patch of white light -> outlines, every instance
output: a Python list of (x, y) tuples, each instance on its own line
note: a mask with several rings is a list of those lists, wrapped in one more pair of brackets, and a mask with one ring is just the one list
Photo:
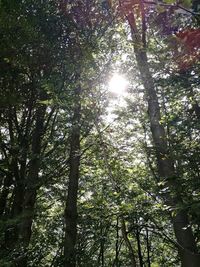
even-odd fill
[(120, 108), (125, 107), (127, 103), (125, 99), (126, 98), (128, 94), (127, 90), (129, 83), (124, 76), (117, 72), (112, 75), (109, 82), (108, 83), (108, 90), (110, 94), (109, 100), (109, 104), (107, 108), (106, 107), (107, 114), (104, 118), (104, 119), (107, 123), (111, 123), (115, 121), (115, 120), (118, 116), (115, 113), (116, 110)]
[(126, 90), (128, 85), (128, 81), (121, 75), (117, 73), (114, 73), (109, 82), (109, 91), (117, 95), (122, 95), (126, 93)]
[(88, 191), (83, 194), (85, 195), (82, 195), (80, 199), (82, 203), (83, 202), (84, 202), (91, 199), (93, 194), (93, 192), (92, 191)]

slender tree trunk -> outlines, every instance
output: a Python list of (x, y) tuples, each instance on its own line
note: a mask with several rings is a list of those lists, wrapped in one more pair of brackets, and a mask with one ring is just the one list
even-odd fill
[[(9, 224), (5, 232), (5, 242), (4, 247), (8, 253), (15, 249), (18, 249), (19, 245), (19, 236), (20, 226), (22, 223), (22, 218), (23, 204), (25, 189), (25, 179), (26, 167), (28, 148), (28, 139), (29, 131), (31, 124), (30, 122), (31, 116), (32, 105), (30, 105), (27, 120), (26, 126), (24, 134), (23, 134), (18, 125), (17, 116), (16, 110), (9, 109), (8, 116), (8, 122), (10, 138), (11, 146), (10, 154), (11, 162), (9, 165), (9, 169), (8, 176), (5, 181), (5, 190), (1, 193), (4, 201), (6, 206), (7, 198), (6, 194), (10, 193), (9, 186), (13, 183), (14, 187), (12, 194), (12, 197), (9, 199), (11, 203), (11, 207), (6, 207), (6, 214), (9, 218), (14, 220), (14, 224)], [(12, 147), (16, 141), (19, 142), (20, 152)], [(26, 111), (23, 115), (24, 119), (25, 118)]]
[(65, 215), (65, 228), (64, 251), (64, 267), (76, 267), (76, 248), (77, 226), (77, 202), (78, 186), (79, 176), (80, 154), (80, 116), (81, 108), (80, 99), (81, 89), (82, 88), (78, 87), (75, 92), (75, 103), (73, 120), (70, 144), (69, 168), (69, 178), (68, 193), (66, 202)]
[(150, 246), (149, 237), (149, 232), (147, 227), (146, 230), (146, 240), (147, 254), (147, 261), (148, 267), (151, 267), (150, 250)]
[(10, 254), (10, 252), (17, 248), (18, 244), (19, 232), (19, 227), (20, 219), (21, 221), (20, 215), (22, 211), (22, 204), (24, 192), (24, 187), (22, 182), (18, 180), (13, 191), (13, 201), (11, 209), (9, 216), (9, 219), (14, 220), (14, 222), (9, 224), (6, 228), (5, 233), (5, 242), (4, 246), (7, 252)]
[[(182, 201), (180, 196), (178, 193), (178, 186), (176, 182), (176, 177), (172, 160), (171, 161), (164, 127), (160, 122), (161, 120), (160, 107), (152, 75), (149, 66), (146, 51), (146, 43), (145, 36), (146, 34), (145, 17), (143, 2), (144, 1), (140, 0), (141, 15), (142, 23), (142, 33), (140, 37), (135, 21), (134, 13), (132, 12), (125, 16), (130, 26), (134, 44), (134, 51), (142, 83), (146, 92), (148, 107), (148, 111), (152, 136), (155, 147), (158, 169), (158, 173), (161, 181), (164, 181), (169, 188), (172, 194), (171, 195), (167, 193), (163, 196), (166, 204), (176, 208), (182, 205)], [(179, 248), (179, 253), (183, 267), (198, 267), (200, 262), (200, 256), (197, 252), (197, 248), (191, 227), (190, 227), (187, 213), (183, 210), (177, 210), (177, 214), (172, 215), (172, 221), (175, 234)]]
[(117, 216), (116, 221), (116, 237), (115, 252), (115, 266), (118, 267), (119, 265), (119, 219)]
[[(178, 196), (172, 198), (167, 193), (164, 197), (166, 203), (176, 209), (177, 204), (182, 204), (182, 202), (179, 195), (176, 194), (178, 188), (177, 187), (175, 174), (172, 160), (170, 160), (170, 155), (168, 149), (166, 135), (163, 127), (160, 123), (161, 119), (160, 110), (158, 99), (154, 85), (152, 76), (149, 69), (147, 57), (146, 53), (143, 49), (139, 49), (136, 45), (135, 48), (135, 53), (136, 59), (140, 73), (143, 84), (146, 91), (148, 104), (148, 110), (152, 135), (155, 146), (155, 148), (158, 166), (158, 171), (161, 181), (165, 181), (170, 190)], [(197, 249), (191, 227), (190, 227), (187, 213), (183, 210), (179, 210), (173, 217), (172, 215), (172, 220), (175, 234), (179, 245), (179, 252), (181, 259), (183, 267), (199, 267), (200, 257), (197, 253)]]
[(104, 267), (104, 253), (105, 237), (105, 232), (103, 231), (104, 229), (102, 221), (100, 223), (100, 246), (98, 258), (98, 266)]
[(44, 125), (46, 109), (46, 105), (40, 105), (36, 111), (36, 123), (32, 138), (32, 157), (29, 164), (29, 172), (26, 180), (24, 196), (23, 201), (22, 220), (20, 224), (19, 231), (19, 243), (23, 252), (23, 254), (19, 256), (19, 258), (15, 260), (16, 262), (16, 266), (25, 267), (27, 266), (27, 249), (29, 245), (32, 233), (32, 225), (34, 214), (34, 209), (37, 193), (39, 186), (39, 172), (41, 160), (41, 149), (42, 139), (44, 132)]
[(192, 102), (192, 109), (195, 113), (196, 116), (199, 121), (200, 119), (200, 107), (196, 99), (195, 94), (192, 87), (189, 82), (188, 80), (187, 82), (189, 90), (190, 88), (188, 96), (191, 100)]
[(133, 248), (129, 239), (127, 235), (126, 227), (124, 218), (121, 218), (121, 227), (122, 235), (123, 237), (129, 252), (129, 256), (131, 261), (131, 267), (137, 267), (135, 255)]
[(141, 247), (140, 237), (140, 233), (138, 227), (136, 230), (136, 235), (138, 250), (138, 256), (140, 264), (140, 267), (143, 267), (143, 259)]
[(8, 252), (8, 253), (17, 247), (18, 235), (18, 226), (20, 219), (19, 215), (20, 215), (22, 211), (22, 207), (24, 192), (24, 182), (23, 177), (21, 177), (19, 173), (18, 160), (18, 150), (15, 146), (16, 138), (14, 131), (13, 118), (14, 117), (12, 108), (10, 106), (8, 113), (8, 123), (9, 133), (11, 148), (9, 152), (10, 152), (11, 163), (10, 164), (10, 172), (11, 178), (9, 178), (13, 181), (14, 185), (14, 188), (12, 194), (12, 204), (11, 208), (9, 212), (9, 219), (13, 219), (16, 221), (15, 222), (8, 225), (5, 232), (5, 242), (4, 246)]
[(9, 187), (11, 186), (12, 182), (12, 175), (9, 171), (6, 175), (6, 176), (3, 182), (3, 187), (0, 197), (0, 216), (4, 215), (5, 211), (6, 211), (7, 201), (8, 196), (9, 192)]
[(23, 205), (23, 221), (21, 230), (21, 234), (24, 245), (28, 245), (30, 240), (31, 234), (31, 228), (33, 219), (35, 202), (38, 188), (39, 188), (39, 176), (38, 178), (40, 168), (41, 158), (41, 149), (42, 139), (44, 132), (44, 123), (45, 119), (46, 107), (45, 105), (41, 105), (36, 112), (36, 124), (32, 139), (32, 159), (30, 160), (29, 167), (29, 173), (27, 178), (26, 187)]

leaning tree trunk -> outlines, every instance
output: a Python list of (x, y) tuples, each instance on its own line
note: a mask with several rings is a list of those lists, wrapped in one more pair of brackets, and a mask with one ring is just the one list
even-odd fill
[[(138, 68), (146, 94), (148, 106), (148, 112), (152, 136), (155, 147), (158, 169), (158, 173), (161, 181), (164, 181), (166, 185), (170, 190), (171, 194), (166, 193), (163, 197), (166, 204), (176, 208), (182, 204), (182, 200), (177, 191), (176, 177), (173, 162), (170, 157), (165, 130), (162, 124), (160, 123), (161, 119), (160, 108), (158, 99), (152, 75), (150, 71), (146, 50), (146, 34), (145, 15), (143, 1), (140, 0), (140, 4), (142, 23), (142, 34), (140, 35), (137, 28), (133, 12), (129, 13), (126, 18), (130, 26), (134, 44), (134, 51)], [(200, 267), (200, 256), (197, 252), (197, 246), (189, 222), (188, 215), (185, 210), (177, 210), (176, 214), (171, 216), (175, 235), (177, 240), (179, 253), (182, 265), (182, 267)], [(172, 197), (173, 193), (175, 196)]]
[(68, 193), (66, 202), (65, 213), (65, 228), (64, 251), (64, 267), (76, 267), (76, 248), (77, 226), (77, 202), (78, 186), (79, 176), (80, 154), (80, 116), (81, 108), (80, 99), (81, 89), (79, 86), (75, 91), (75, 102), (73, 119), (70, 143), (69, 167), (69, 176)]

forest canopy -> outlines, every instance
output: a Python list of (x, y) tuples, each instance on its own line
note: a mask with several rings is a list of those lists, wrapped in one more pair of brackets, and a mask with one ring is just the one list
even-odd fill
[(197, 0), (14, 0), (0, 0), (0, 196), (0, 267), (186, 267), (200, 267), (200, 60), (200, 4)]

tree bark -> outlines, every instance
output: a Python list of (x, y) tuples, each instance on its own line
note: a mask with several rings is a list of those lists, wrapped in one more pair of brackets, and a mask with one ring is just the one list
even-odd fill
[(70, 143), (69, 168), (69, 176), (68, 193), (66, 202), (65, 213), (65, 229), (64, 250), (64, 267), (76, 267), (76, 249), (77, 227), (77, 202), (78, 186), (79, 176), (80, 154), (80, 120), (81, 106), (80, 99), (81, 89), (79, 86), (75, 91), (75, 102), (73, 119), (72, 126), (71, 138)]
[(133, 248), (127, 235), (126, 227), (124, 218), (121, 218), (121, 227), (122, 235), (126, 244), (126, 245), (128, 249), (131, 262), (131, 267), (137, 267), (135, 256), (135, 254)]
[(105, 232), (103, 230), (103, 224), (101, 220), (100, 225), (100, 245), (98, 257), (98, 261), (97, 262), (99, 267), (104, 267), (104, 253), (105, 237)]
[[(148, 110), (153, 141), (155, 146), (156, 155), (158, 167), (158, 172), (161, 181), (165, 181), (171, 192), (175, 193), (177, 197), (172, 197), (167, 194), (164, 196), (166, 204), (171, 206), (175, 209), (178, 204), (182, 204), (181, 198), (177, 193), (177, 187), (175, 173), (172, 160), (170, 158), (170, 154), (168, 148), (166, 136), (164, 128), (160, 123), (161, 119), (160, 110), (158, 99), (152, 77), (149, 68), (146, 52), (142, 49), (135, 46), (135, 54), (137, 63), (140, 73), (142, 82), (147, 94)], [(179, 245), (179, 253), (181, 258), (182, 266), (185, 267), (198, 267), (200, 260), (200, 255), (197, 254), (197, 248), (191, 227), (190, 227), (187, 213), (183, 210), (179, 210), (176, 214), (172, 216), (172, 221), (176, 238)]]
[(42, 139), (44, 132), (44, 123), (45, 119), (46, 107), (45, 105), (42, 105), (37, 109), (36, 114), (36, 124), (32, 139), (32, 159), (30, 160), (29, 167), (29, 173), (27, 178), (26, 187), (23, 205), (23, 211), (24, 215), (23, 218), (23, 222), (21, 232), (22, 239), (24, 244), (28, 245), (30, 240), (31, 234), (31, 229), (33, 217), (33, 213), (37, 192), (37, 191), (39, 187), (39, 176), (38, 178), (39, 173), (41, 157), (41, 151)]
[(119, 219), (117, 216), (116, 221), (116, 237), (115, 252), (115, 266), (118, 267), (119, 265)]
[[(152, 136), (155, 147), (158, 171), (160, 181), (164, 181), (170, 192), (163, 194), (163, 198), (166, 204), (169, 205), (175, 209), (183, 204), (181, 197), (178, 192), (178, 186), (176, 182), (176, 177), (172, 159), (171, 159), (164, 127), (160, 122), (161, 120), (161, 116), (159, 103), (155, 87), (152, 75), (150, 71), (146, 50), (146, 41), (143, 40), (145, 27), (142, 27), (142, 38), (137, 29), (133, 11), (126, 16), (126, 17), (131, 29), (133, 40), (134, 51), (138, 68), (146, 94), (148, 106), (148, 112)], [(197, 252), (197, 247), (191, 227), (189, 223), (188, 214), (183, 210), (177, 210), (176, 214), (172, 215), (172, 220), (174, 231), (179, 248), (179, 254), (181, 259), (182, 267), (198, 267), (200, 262), (200, 256)], [(142, 24), (143, 26), (145, 23), (145, 14), (141, 10)], [(143, 4), (142, 0), (139, 3)]]
[(42, 139), (44, 132), (44, 126), (46, 109), (45, 105), (41, 104), (36, 111), (36, 120), (35, 127), (33, 132), (32, 141), (32, 157), (29, 164), (29, 170), (24, 190), (24, 195), (22, 207), (22, 220), (19, 227), (19, 243), (21, 248), (23, 252), (16, 261), (16, 266), (25, 267), (27, 266), (27, 249), (29, 245), (31, 237), (32, 231), (32, 225), (34, 214), (34, 209), (37, 193), (39, 186), (39, 173), (41, 157), (41, 151)]
[(138, 255), (140, 266), (141, 267), (143, 267), (143, 259), (141, 245), (140, 236), (140, 232), (137, 226), (136, 232), (136, 236), (138, 249)]
[(146, 240), (147, 254), (147, 263), (148, 267), (151, 267), (151, 263), (150, 252), (151, 247), (150, 249), (149, 235), (149, 232), (147, 226), (146, 229)]
[(16, 139), (14, 128), (13, 117), (14, 117), (12, 108), (10, 107), (9, 107), (7, 120), (8, 124), (10, 143), (11, 147), (9, 151), (9, 157), (11, 158), (11, 162), (9, 166), (10, 172), (10, 179), (13, 181), (14, 187), (12, 194), (12, 204), (8, 217), (10, 219), (14, 219), (15, 221), (7, 226), (5, 232), (5, 239), (4, 246), (6, 250), (8, 253), (17, 247), (16, 242), (17, 244), (18, 238), (18, 229), (19, 215), (21, 214), (22, 210), (22, 205), (24, 193), (24, 183), (23, 179), (20, 175), (19, 173), (18, 158), (18, 154), (19, 152), (17, 147), (16, 149), (16, 144), (15, 144), (17, 137)]
[(3, 187), (0, 197), (0, 216), (3, 216), (6, 210), (7, 203), (7, 199), (9, 192), (9, 187), (11, 186), (12, 182), (12, 174), (9, 172), (8, 172), (5, 177), (3, 183)]

